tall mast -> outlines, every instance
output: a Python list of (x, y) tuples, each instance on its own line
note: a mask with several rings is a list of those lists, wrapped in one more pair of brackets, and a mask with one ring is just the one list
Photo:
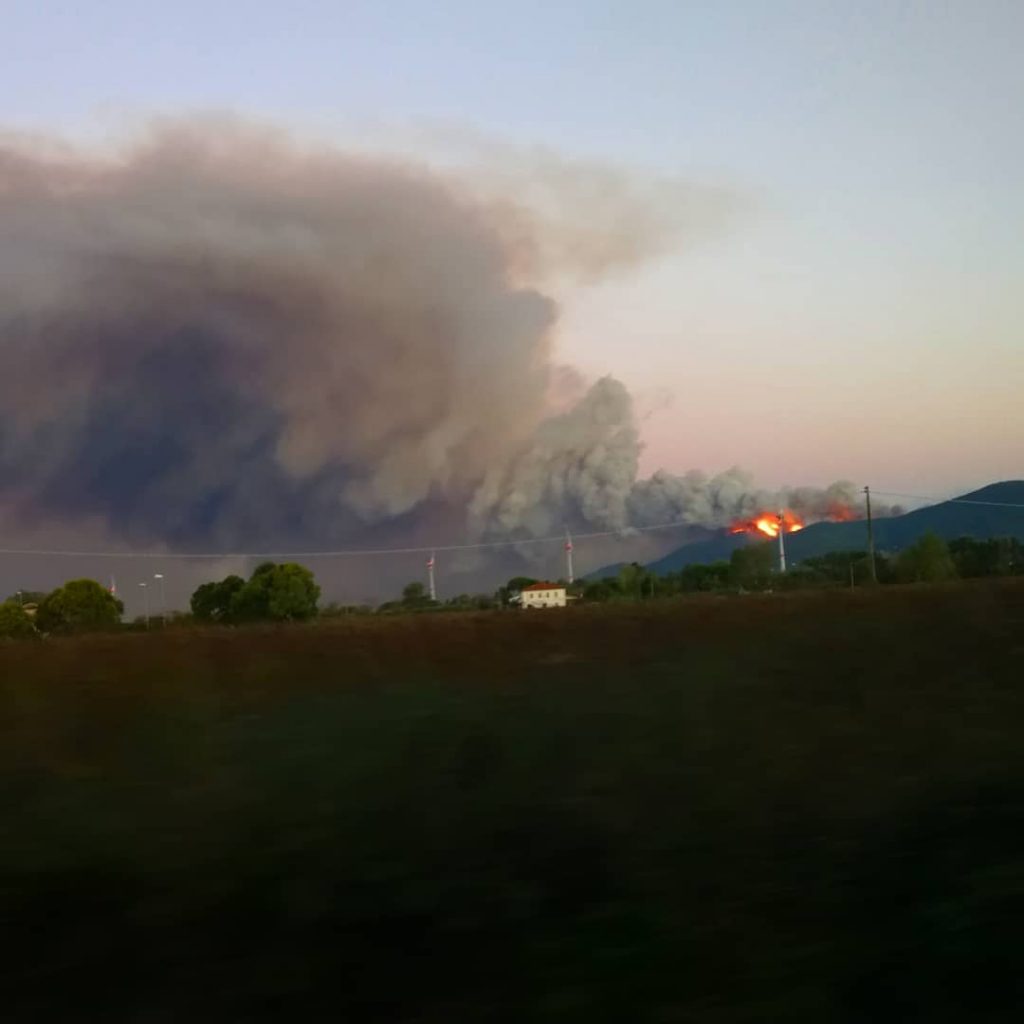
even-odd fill
[(784, 511), (780, 511), (778, 518), (779, 527), (778, 531), (779, 553), (779, 572), (783, 574), (786, 572), (786, 559), (784, 538), (786, 525)]

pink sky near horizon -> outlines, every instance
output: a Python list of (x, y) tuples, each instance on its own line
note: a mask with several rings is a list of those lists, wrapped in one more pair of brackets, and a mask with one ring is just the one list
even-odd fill
[(753, 219), (711, 244), (679, 252), (625, 279), (567, 297), (559, 333), (559, 355), (590, 373), (618, 375), (635, 392), (640, 410), (653, 409), (643, 420), (643, 472), (697, 468), (711, 473), (737, 464), (752, 471), (765, 486), (823, 484), (839, 479), (928, 496), (947, 496), (1000, 480), (1024, 478), (1024, 291), (1017, 286), (1024, 260), (1007, 252), (1005, 266), (970, 265), (970, 252), (951, 260), (939, 252), (913, 252), (913, 238), (886, 249), (879, 238), (872, 253), (872, 225), (861, 227), (861, 246), (871, 254), (858, 265), (847, 247), (839, 266), (834, 248), (849, 241), (830, 236), (827, 225), (762, 224)]
[(916, 4), (874, 0), (732, 0), (717, 4), (683, 4), (669, 0), (502, 4), (417, 0), (400, 3), (234, 0), (151, 5), (109, 0), (99, 15), (90, 5), (16, 4), (5, 16), (6, 57), (0, 68), (0, 127), (84, 135), (107, 115), (225, 109), (289, 126), (387, 124), (455, 124), (515, 144), (696, 181), (730, 183), (751, 198), (751, 210), (714, 238), (691, 241), (624, 277), (563, 294), (556, 354), (593, 377), (609, 372), (623, 380), (647, 407), (669, 392), (673, 402), (644, 420), (644, 470), (747, 467), (767, 486), (851, 479), (883, 489), (942, 495), (1024, 474), (1024, 134), (1018, 107), (1024, 92), (1024, 5), (1017, 0)]

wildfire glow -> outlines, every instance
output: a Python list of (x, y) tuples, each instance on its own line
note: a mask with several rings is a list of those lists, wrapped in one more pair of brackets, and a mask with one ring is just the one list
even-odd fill
[(830, 521), (840, 522), (851, 521), (859, 518), (856, 512), (848, 506), (837, 502), (834, 502), (829, 505), (827, 519)]
[(805, 523), (802, 518), (787, 508), (780, 513), (764, 512), (751, 519), (734, 522), (730, 528), (731, 532), (735, 534), (759, 532), (767, 537), (774, 538), (778, 536), (781, 527), (786, 533), (796, 532), (804, 528)]
[[(787, 533), (797, 532), (807, 525), (801, 516), (789, 509), (785, 509), (780, 512), (765, 511), (749, 519), (735, 521), (730, 528), (732, 534), (760, 534), (772, 538), (778, 537), (781, 527)], [(825, 519), (836, 522), (849, 521), (859, 517), (849, 506), (836, 502), (829, 506)]]

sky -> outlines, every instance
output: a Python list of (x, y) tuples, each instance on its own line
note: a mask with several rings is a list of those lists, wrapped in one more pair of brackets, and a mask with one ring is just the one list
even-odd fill
[(1024, 135), (1019, 110), (1024, 88), (1024, 5), (1010, 0), (947, 2), (519, 2), (515, 3), (210, 0), (72, 2), (0, 0), (5, 52), (0, 67), (0, 128), (104, 139), (148, 114), (224, 110), (271, 120), (339, 143), (460, 133), (725, 186), (746, 197), (744, 213), (719, 235), (695, 240), (628, 274), (594, 285), (565, 287), (557, 355), (593, 376), (612, 372), (633, 389), (644, 412), (645, 470), (747, 467), (767, 486), (851, 479), (885, 491), (941, 496), (1024, 474), (1024, 187)]

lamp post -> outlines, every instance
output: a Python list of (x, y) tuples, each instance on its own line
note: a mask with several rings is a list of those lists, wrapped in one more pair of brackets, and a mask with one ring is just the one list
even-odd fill
[(139, 586), (143, 590), (145, 613), (145, 621), (146, 629), (149, 629), (150, 623), (148, 588), (147, 583), (140, 581)]
[(160, 573), (156, 573), (153, 578), (159, 582), (160, 594), (160, 610), (161, 625), (166, 626), (166, 611), (167, 613), (165, 590), (164, 574)]

